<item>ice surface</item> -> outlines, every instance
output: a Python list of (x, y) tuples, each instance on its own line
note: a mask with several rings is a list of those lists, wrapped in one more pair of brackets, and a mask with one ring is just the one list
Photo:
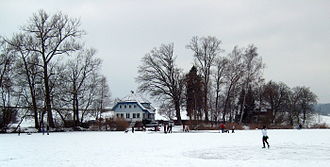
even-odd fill
[(293, 167), (328, 166), (330, 162), (330, 130), (304, 130), (268, 130), (270, 149), (262, 149), (261, 133), (260, 130), (245, 130), (222, 134), (217, 131), (204, 131), (185, 133), (179, 133), (165, 134), (161, 132), (137, 132), (133, 133), (115, 132), (74, 132), (52, 133), (48, 136), (36, 132), (31, 135), (23, 134), (19, 136), (16, 134), (0, 134), (0, 167), (78, 167), (135, 166), (139, 167), (178, 166), (196, 167), (221, 166), (234, 166), (263, 167), (276, 166), (280, 167), (287, 166)]

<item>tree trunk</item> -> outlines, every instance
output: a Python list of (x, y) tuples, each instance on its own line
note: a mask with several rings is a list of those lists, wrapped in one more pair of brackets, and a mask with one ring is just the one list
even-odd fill
[(178, 123), (181, 125), (182, 123), (180, 110), (180, 106), (179, 102), (176, 101), (175, 104), (176, 115)]
[(32, 97), (32, 103), (33, 107), (32, 105), (33, 109), (35, 122), (35, 128), (39, 130), (40, 130), (38, 119), (38, 110), (36, 105), (36, 101), (35, 98)]
[(307, 113), (306, 108), (307, 108), (306, 105), (302, 104), (303, 120), (302, 119), (303, 123), (302, 121), (303, 125), (305, 125), (306, 117), (306, 111)]
[(225, 118), (227, 110), (227, 107), (229, 99), (229, 95), (227, 93), (227, 98), (226, 98), (223, 112), (223, 117), (222, 118), (224, 124), (226, 122)]
[(215, 112), (216, 116), (215, 121), (218, 122), (219, 118), (219, 94), (220, 90), (219, 92), (219, 86), (217, 85), (216, 95), (215, 108), (216, 112), (215, 110), (216, 114)]
[(208, 89), (207, 86), (209, 85), (205, 85), (204, 100), (204, 106), (205, 120), (208, 121), (209, 121), (208, 104), (208, 96), (207, 98), (208, 93)]
[(44, 78), (45, 94), (45, 107), (47, 114), (47, 121), (49, 126), (53, 128), (55, 127), (52, 114), (51, 100), (50, 93), (49, 81), (47, 65), (46, 60), (44, 60)]
[(230, 92), (232, 88), (232, 84), (231, 84), (228, 89), (226, 98), (224, 107), (223, 116), (222, 121), (223, 119), (223, 123), (225, 123), (225, 118), (227, 110), (227, 108), (230, 96)]

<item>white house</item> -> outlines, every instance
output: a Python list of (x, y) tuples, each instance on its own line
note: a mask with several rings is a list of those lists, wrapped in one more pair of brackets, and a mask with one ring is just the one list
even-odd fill
[(120, 118), (122, 118), (128, 121), (133, 122), (145, 120), (154, 121), (155, 119), (155, 113), (156, 109), (150, 105), (152, 104), (140, 95), (135, 93), (132, 90), (132, 93), (124, 98), (120, 101), (116, 103), (112, 110), (114, 113), (115, 117)]

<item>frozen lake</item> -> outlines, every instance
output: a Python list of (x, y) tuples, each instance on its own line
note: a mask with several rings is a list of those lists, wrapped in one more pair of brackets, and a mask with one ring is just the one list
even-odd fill
[(320, 130), (268, 130), (270, 149), (262, 149), (261, 133), (260, 130), (247, 130), (221, 134), (216, 131), (204, 131), (198, 132), (165, 134), (161, 132), (135, 132), (134, 134), (121, 132), (77, 132), (51, 133), (49, 136), (40, 134), (34, 134), (30, 135), (24, 134), (19, 135), (15, 134), (0, 134), (0, 167), (55, 167), (59, 166), (64, 167), (72, 167), (139, 166), (151, 166), (155, 167), (162, 166), (185, 166), (189, 167), (194, 166), (198, 167), (203, 166), (249, 166), (254, 167), (277, 166), (281, 167), (286, 166), (294, 167), (327, 166), (330, 164), (330, 130)]

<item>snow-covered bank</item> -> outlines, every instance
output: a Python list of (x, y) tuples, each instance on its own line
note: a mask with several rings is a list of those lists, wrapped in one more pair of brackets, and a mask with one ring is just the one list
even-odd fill
[(317, 115), (316, 122), (319, 123), (324, 123), (328, 126), (330, 127), (330, 116), (320, 115), (318, 117)]
[(271, 145), (271, 149), (261, 149), (261, 135), (259, 130), (253, 130), (237, 131), (233, 134), (231, 133), (221, 134), (216, 131), (205, 131), (202, 133), (180, 133), (164, 134), (160, 132), (138, 132), (134, 133), (114, 132), (77, 132), (53, 133), (49, 136), (40, 134), (25, 135), (17, 136), (17, 134), (4, 134), (0, 135), (0, 166), (13, 167), (29, 167), (42, 166), (53, 167), (58, 166), (69, 167), (84, 166), (88, 167), (101, 166), (197, 166), (276, 166), (327, 166), (330, 162), (329, 154), (330, 150), (330, 130), (321, 130), (269, 130), (268, 132), (270, 137), (269, 141)]

